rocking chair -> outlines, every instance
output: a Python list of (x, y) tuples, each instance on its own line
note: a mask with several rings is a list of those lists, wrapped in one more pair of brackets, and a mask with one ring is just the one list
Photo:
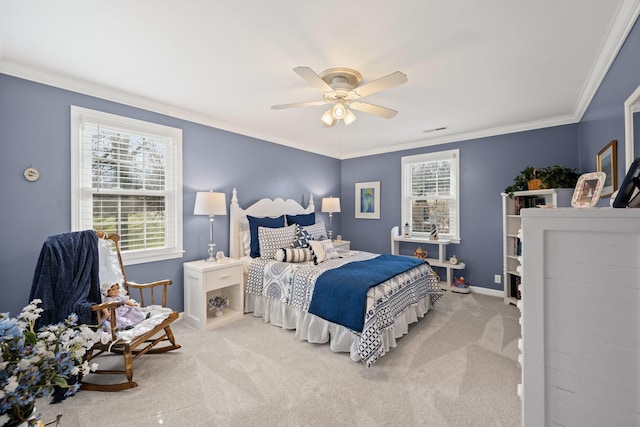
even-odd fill
[[(118, 375), (123, 373), (126, 377), (126, 381), (115, 384), (106, 384), (89, 382), (87, 377), (82, 379), (81, 389), (101, 391), (118, 391), (136, 387), (137, 383), (133, 381), (133, 363), (140, 355), (166, 352), (182, 347), (176, 344), (170, 324), (179, 317), (179, 313), (166, 308), (167, 289), (172, 280), (165, 280), (144, 284), (140, 284), (128, 281), (126, 277), (119, 246), (120, 235), (105, 232), (97, 231), (98, 239), (104, 239), (110, 241), (115, 248), (115, 253), (120, 270), (124, 279), (123, 284), (124, 288), (131, 297), (139, 302), (141, 307), (149, 309), (149, 316), (132, 329), (119, 331), (117, 327), (116, 308), (123, 303), (107, 302), (93, 305), (91, 309), (96, 313), (99, 325), (103, 324), (103, 310), (106, 309), (110, 313), (108, 321), (111, 338), (108, 343), (99, 342), (89, 351), (86, 357), (89, 362), (101, 355), (109, 352), (121, 354), (124, 358), (124, 369), (99, 369), (91, 373), (88, 378), (95, 374)], [(155, 305), (155, 288), (161, 288), (161, 305)], [(145, 305), (145, 297), (148, 297), (149, 306)], [(139, 291), (132, 295), (133, 290)]]

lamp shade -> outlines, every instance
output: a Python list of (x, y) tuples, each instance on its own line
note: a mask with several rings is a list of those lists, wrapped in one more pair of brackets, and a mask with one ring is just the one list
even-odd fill
[(340, 203), (340, 198), (328, 197), (330, 198), (323, 198), (322, 200), (322, 204), (321, 211), (324, 212), (331, 212), (329, 213), (337, 212), (341, 212)]
[(194, 215), (227, 215), (226, 198), (225, 193), (215, 192), (210, 191), (208, 192), (196, 192), (196, 199), (194, 209)]
[(321, 120), (327, 127), (333, 126), (335, 120), (332, 113), (332, 109), (329, 109), (322, 115)]

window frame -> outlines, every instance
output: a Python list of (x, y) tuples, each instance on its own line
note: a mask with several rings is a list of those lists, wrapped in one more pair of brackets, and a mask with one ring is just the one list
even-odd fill
[[(419, 163), (425, 163), (439, 161), (451, 161), (454, 170), (452, 173), (454, 181), (455, 191), (455, 198), (453, 204), (453, 208), (455, 212), (455, 219), (454, 223), (456, 234), (451, 234), (439, 233), (439, 237), (450, 240), (454, 243), (459, 243), (461, 239), (460, 220), (460, 173), (459, 162), (460, 156), (459, 149), (452, 149), (454, 150), (439, 151), (401, 157), (401, 224), (407, 223), (412, 224), (411, 212), (407, 211), (408, 202), (406, 203), (407, 197), (411, 198), (410, 190), (410, 186), (411, 177), (407, 175), (408, 166)], [(429, 233), (423, 232), (412, 233), (416, 237), (428, 237)]]
[(71, 106), (70, 116), (71, 128), (71, 231), (77, 231), (93, 228), (93, 222), (89, 224), (85, 222), (87, 217), (86, 209), (92, 209), (93, 195), (95, 191), (90, 185), (86, 187), (87, 179), (83, 174), (91, 173), (91, 166), (83, 163), (83, 123), (87, 121), (97, 122), (106, 126), (112, 126), (134, 133), (165, 137), (171, 139), (173, 143), (173, 164), (166, 164), (165, 168), (173, 171), (168, 180), (164, 191), (165, 201), (165, 223), (166, 247), (122, 252), (123, 264), (130, 265), (179, 258), (183, 257), (183, 230), (182, 133), (181, 129), (75, 106)]

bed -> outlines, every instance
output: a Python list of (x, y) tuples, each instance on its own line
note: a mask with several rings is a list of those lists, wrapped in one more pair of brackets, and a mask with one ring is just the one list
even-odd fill
[(370, 366), (397, 345), (397, 339), (408, 333), (409, 325), (424, 317), (443, 294), (438, 279), (428, 263), (412, 257), (372, 253), (361, 251), (335, 249), (326, 237), (326, 228), (319, 218), (316, 222), (314, 201), (311, 195), (306, 208), (292, 199), (263, 199), (245, 208), (240, 207), (235, 188), (230, 205), (230, 256), (243, 261), (245, 275), (245, 312), (250, 313), (273, 325), (294, 330), (297, 338), (313, 343), (328, 343), (332, 351), (350, 353), (350, 358)]

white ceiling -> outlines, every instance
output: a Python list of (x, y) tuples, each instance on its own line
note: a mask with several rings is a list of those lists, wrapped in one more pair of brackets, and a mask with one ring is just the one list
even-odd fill
[[(347, 158), (574, 122), (578, 122), (638, 15), (640, 0), (452, 0), (354, 0), (350, 1), (240, 0), (229, 1), (127, 0), (93, 1), (79, 0), (0, 0), (0, 72), (41, 82), (183, 118), (284, 145), (339, 158)], [(272, 110), (271, 105), (323, 99), (322, 94), (291, 70), (297, 66), (308, 66), (318, 73), (332, 67), (350, 67), (363, 74), (363, 84), (398, 70), (408, 75), (407, 83), (364, 98), (368, 102), (400, 111), (395, 118), (386, 119), (356, 111), (357, 120), (349, 126), (323, 127), (320, 118), (327, 106)], [(423, 131), (446, 126), (448, 130), (428, 133)]]

